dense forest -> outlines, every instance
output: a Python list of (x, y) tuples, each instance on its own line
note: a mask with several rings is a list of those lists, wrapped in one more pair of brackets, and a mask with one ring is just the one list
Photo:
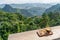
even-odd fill
[(57, 26), (55, 25), (60, 25), (60, 13), (58, 12), (52, 13), (54, 12), (45, 13), (44, 12), (42, 16), (26, 17), (25, 17), (19, 13), (14, 13), (4, 12), (0, 12), (0, 40), (8, 40), (9, 33), (10, 34), (17, 33), (26, 31), (38, 29), (48, 27)]

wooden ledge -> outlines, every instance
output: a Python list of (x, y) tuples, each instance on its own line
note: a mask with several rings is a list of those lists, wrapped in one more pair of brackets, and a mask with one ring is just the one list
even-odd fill
[(54, 26), (56, 27), (51, 27), (52, 29), (53, 35), (41, 37), (37, 37), (39, 36), (35, 33), (39, 30), (36, 30), (25, 32), (20, 33), (12, 34), (9, 35), (8, 40), (53, 40), (60, 39), (60, 26)]

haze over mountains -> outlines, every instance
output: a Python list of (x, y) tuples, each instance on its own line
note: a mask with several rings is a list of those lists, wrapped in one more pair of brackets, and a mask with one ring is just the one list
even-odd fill
[[(51, 6), (53, 4), (47, 4), (35, 3), (26, 3), (24, 4), (9, 4), (11, 7), (16, 8), (24, 9), (28, 9), (32, 7), (42, 7), (46, 8)], [(0, 8), (2, 8), (7, 4), (0, 4)]]
[(31, 3), (29, 4), (0, 4), (0, 8), (2, 11), (9, 12), (16, 12), (21, 14), (25, 16), (30, 16), (28, 17), (33, 16), (40, 16), (45, 12), (51, 12), (49, 11), (53, 12), (56, 11), (60, 11), (60, 4), (53, 5), (51, 4), (45, 4), (35, 3)]

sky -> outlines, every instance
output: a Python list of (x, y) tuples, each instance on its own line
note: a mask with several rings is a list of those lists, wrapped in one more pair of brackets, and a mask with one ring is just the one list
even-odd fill
[(20, 4), (29, 3), (60, 3), (60, 0), (0, 0), (0, 4), (14, 4), (12, 3), (16, 4)]

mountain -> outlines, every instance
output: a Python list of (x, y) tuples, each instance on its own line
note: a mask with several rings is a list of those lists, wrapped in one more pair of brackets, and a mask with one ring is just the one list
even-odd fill
[(47, 11), (45, 11), (46, 13), (51, 12), (60, 12), (60, 4), (55, 4), (57, 5), (54, 5), (51, 7), (45, 10)]
[(1, 9), (6, 12), (18, 13), (23, 14), (21, 15), (26, 16), (29, 17), (33, 15), (27, 11), (23, 9), (19, 9), (11, 7), (11, 6), (7, 4)]
[(4, 4), (0, 4), (0, 8), (3, 8), (1, 9), (7, 12), (16, 12), (20, 13), (24, 15), (31, 16), (41, 16), (44, 12), (44, 11), (52, 6), (52, 4), (47, 4), (35, 3), (28, 3), (24, 4), (7, 4), (9, 5)]
[[(47, 4), (35, 3), (27, 3), (25, 4), (9, 4), (14, 8), (16, 8), (23, 9), (35, 16), (41, 16), (42, 14), (42, 12), (43, 14), (45, 10), (52, 6), (52, 4)], [(26, 12), (25, 11), (25, 13), (26, 13)]]
[(16, 9), (12, 8), (11, 6), (6, 4), (2, 9), (3, 11), (8, 12), (16, 12)]
[(34, 16), (41, 16), (42, 14), (43, 12), (44, 14), (45, 8), (37, 7), (33, 7), (29, 9), (21, 9), (22, 14), (25, 13), (29, 13), (30, 15), (30, 13)]
[(43, 12), (44, 12), (46, 8), (38, 7), (32, 7), (34, 8), (30, 8), (29, 11), (30, 13), (36, 16), (41, 16)]

